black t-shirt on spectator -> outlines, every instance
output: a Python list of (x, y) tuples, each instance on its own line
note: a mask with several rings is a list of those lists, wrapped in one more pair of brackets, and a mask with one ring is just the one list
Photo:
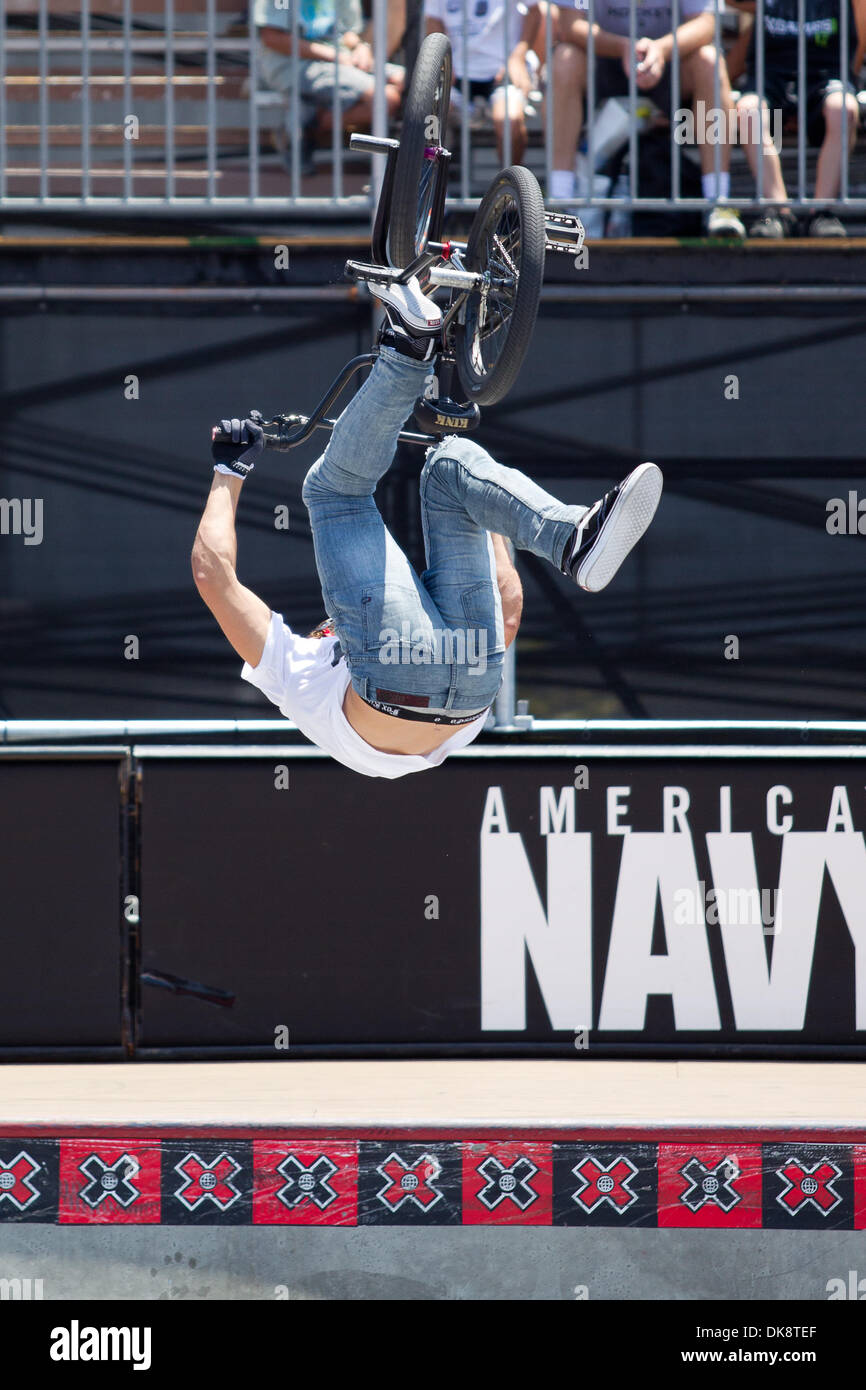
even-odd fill
[[(841, 47), (840, 20), (840, 0), (805, 0), (805, 49), (807, 69), (818, 69), (839, 75)], [(798, 65), (798, 0), (765, 0), (764, 17), (765, 45), (765, 64), (774, 70), (796, 73)], [(857, 31), (851, 0), (842, 0), (848, 6), (848, 61), (845, 68), (850, 68), (857, 45)], [(756, 61), (753, 43), (752, 61)]]

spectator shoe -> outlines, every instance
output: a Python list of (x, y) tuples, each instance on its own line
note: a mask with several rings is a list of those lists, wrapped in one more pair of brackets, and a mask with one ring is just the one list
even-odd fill
[(736, 210), (731, 206), (724, 204), (718, 204), (710, 212), (707, 218), (706, 231), (709, 236), (737, 240), (744, 240), (746, 236), (746, 230)]
[(750, 225), (748, 234), (750, 238), (779, 240), (796, 235), (797, 221), (793, 213), (788, 209), (769, 209)]
[(837, 217), (831, 214), (819, 213), (810, 221), (807, 235), (811, 238), (830, 238), (847, 237), (848, 233), (845, 227)]

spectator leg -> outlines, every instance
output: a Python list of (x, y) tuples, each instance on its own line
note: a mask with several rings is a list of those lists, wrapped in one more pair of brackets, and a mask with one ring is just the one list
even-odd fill
[(504, 161), (504, 133), (507, 103), (511, 127), (511, 164), (519, 164), (523, 162), (528, 139), (525, 121), (523, 94), (514, 86), (494, 93), (491, 109), (497, 142), (497, 146), (500, 162)]
[(553, 88), (556, 119), (553, 136), (550, 196), (568, 198), (574, 195), (576, 154), (582, 125), (583, 105), (587, 82), (587, 52), (572, 43), (560, 43), (553, 52)]
[(747, 93), (737, 102), (738, 135), (757, 186), (759, 159), (763, 159), (762, 196), (787, 209), (787, 194), (782, 173), (780, 157), (773, 140), (770, 112), (766, 102), (763, 103), (763, 147), (759, 153), (760, 137), (759, 100), (757, 93)]
[[(342, 111), (343, 127), (349, 129), (367, 129), (371, 127), (373, 111), (373, 94), (363, 95), (356, 103)], [(389, 117), (394, 117), (399, 109), (401, 98), (399, 88), (389, 83), (385, 87), (387, 109)], [(329, 105), (320, 107), (319, 126), (320, 130), (329, 134), (333, 128), (333, 108)]]
[[(728, 196), (731, 147), (727, 136), (734, 125), (734, 108), (727, 68), (723, 56), (719, 56), (713, 45), (706, 45), (684, 58), (681, 65), (682, 77), (681, 89), (683, 96), (690, 96), (693, 100), (696, 117), (696, 133), (702, 170), (705, 198), (723, 198)], [(719, 73), (719, 99), (721, 116), (715, 116), (715, 87), (717, 66)], [(719, 184), (716, 188), (716, 144), (721, 144)], [(707, 138), (710, 133), (713, 143)]]
[(827, 95), (823, 104), (823, 111), (825, 123), (825, 135), (819, 156), (816, 173), (815, 198), (836, 198), (841, 184), (842, 138), (843, 125), (847, 113), (847, 134), (849, 154), (856, 142), (858, 122), (858, 106), (853, 93), (844, 94), (840, 91), (833, 91)]

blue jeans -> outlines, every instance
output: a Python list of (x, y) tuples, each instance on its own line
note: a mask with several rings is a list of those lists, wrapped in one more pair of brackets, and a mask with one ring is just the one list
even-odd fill
[(500, 686), (505, 649), (502, 611), (490, 532), (499, 533), (559, 568), (566, 545), (586, 508), (563, 505), (519, 471), (497, 464), (481, 446), (466, 438), (447, 437), (429, 450), (420, 476), (420, 497), (427, 568), (420, 578), (384, 524), (373, 497), (377, 482), (391, 466), (399, 433), (424, 387), (431, 368), (384, 347), (368, 378), (340, 416), (329, 443), (304, 480), (302, 496), (309, 513), (316, 560), (326, 612), (335, 625), (356, 692), (364, 699), (455, 716), (481, 711), (492, 703)]

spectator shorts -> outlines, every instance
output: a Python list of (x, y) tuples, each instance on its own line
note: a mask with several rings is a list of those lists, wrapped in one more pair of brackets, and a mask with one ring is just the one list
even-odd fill
[[(336, 86), (338, 107), (344, 111), (352, 107), (366, 95), (374, 92), (375, 76), (347, 63), (335, 63), (318, 60), (299, 60), (298, 65), (299, 95), (302, 105), (311, 112), (316, 108), (332, 108)], [(293, 82), (293, 60), (288, 56), (261, 47), (259, 55), (259, 66), (262, 77), (271, 89), (285, 93), (291, 93)]]
[[(470, 109), (476, 101), (492, 104), (495, 98), (500, 97), (507, 102), (507, 109), (514, 114), (522, 114), (525, 107), (525, 96), (519, 88), (495, 77), (487, 80), (471, 79), (467, 83)], [(455, 78), (452, 88), (451, 103), (451, 111), (456, 115), (462, 111), (463, 89), (462, 79)]]
[[(807, 140), (813, 146), (820, 146), (824, 140), (825, 126), (823, 107), (826, 98), (833, 92), (843, 92), (843, 83), (839, 77), (825, 70), (811, 71), (807, 67), (805, 100)], [(770, 111), (779, 110), (785, 115), (798, 110), (797, 78), (790, 75), (789, 71), (774, 72), (771, 66), (766, 65), (764, 76), (765, 99)], [(741, 96), (757, 92), (757, 82), (755, 70), (750, 66), (742, 77)], [(849, 81), (845, 85), (849, 92), (856, 95), (856, 87)]]
[[(629, 97), (629, 79), (624, 70), (620, 58), (596, 58), (595, 94), (596, 106), (611, 97)], [(638, 105), (642, 101), (649, 101), (665, 113), (670, 113), (672, 88), (671, 84), (670, 65), (666, 64), (660, 81), (652, 88), (644, 90), (636, 87), (636, 98)]]

